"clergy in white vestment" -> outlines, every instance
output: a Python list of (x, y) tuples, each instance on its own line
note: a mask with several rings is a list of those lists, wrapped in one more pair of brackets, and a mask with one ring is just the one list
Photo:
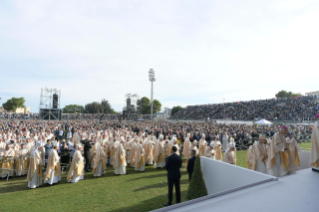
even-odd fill
[(214, 143), (212, 140), (210, 144), (206, 149), (205, 152), (205, 157), (212, 158), (210, 159), (215, 159)]
[(248, 169), (252, 169), (253, 159), (253, 145), (249, 146), (249, 147), (247, 151), (246, 160), (247, 167)]
[(6, 144), (4, 141), (4, 138), (0, 138), (0, 151), (3, 150), (5, 150)]
[(177, 138), (175, 137), (173, 137), (172, 142), (170, 148), (171, 150), (173, 146), (175, 146), (177, 150), (175, 153), (175, 154), (180, 155), (180, 148), (177, 142)]
[(294, 135), (293, 133), (291, 139), (288, 139), (288, 149), (289, 153), (292, 158), (292, 161), (288, 161), (292, 164), (293, 163), (297, 166), (293, 166), (288, 172), (287, 175), (295, 174), (297, 170), (298, 166), (300, 166), (300, 161), (299, 154), (301, 151), (301, 149), (296, 140)]
[(188, 161), (191, 157), (191, 143), (189, 138), (190, 136), (190, 134), (187, 134), (187, 135), (184, 142), (183, 147), (183, 151), (182, 153), (184, 157), (186, 160), (185, 167), (187, 167)]
[(41, 141), (37, 141), (35, 146), (32, 147), (30, 152), (29, 153), (30, 157), (30, 161), (29, 166), (27, 178), (29, 188), (35, 188), (40, 186), (41, 184), (42, 186), (42, 168), (44, 164), (44, 161), (42, 155), (42, 151), (40, 151), (44, 148), (42, 145)]
[(266, 136), (265, 134), (261, 134), (259, 137), (259, 141), (255, 141), (252, 147), (253, 148), (252, 155), (253, 155), (252, 168), (255, 171), (260, 172), (266, 174), (267, 174), (267, 157), (268, 159), (266, 145), (265, 146), (266, 141)]
[(55, 142), (54, 147), (50, 152), (48, 157), (44, 183), (46, 183), (50, 185), (51, 186), (54, 184), (58, 183), (61, 179), (61, 172), (60, 161), (59, 163), (60, 158), (58, 155), (57, 151), (59, 150), (59, 142)]
[(144, 144), (145, 156), (145, 160), (147, 165), (153, 165), (153, 144), (151, 140), (151, 136)]
[(205, 134), (203, 134), (201, 140), (199, 142), (199, 146), (198, 151), (199, 149), (199, 155), (201, 156), (205, 156), (205, 152), (207, 145), (207, 143), (205, 139)]
[(130, 165), (131, 167), (135, 167), (136, 153), (139, 143), (139, 139), (137, 137), (133, 142), (133, 144), (131, 146)]
[(138, 145), (137, 146), (136, 150), (135, 165), (135, 171), (145, 171), (145, 158), (144, 160), (145, 153), (143, 145), (143, 141), (140, 141)]
[(235, 144), (234, 142), (230, 142), (229, 145), (228, 149), (225, 151), (224, 158), (224, 162), (229, 163), (233, 165), (236, 165), (236, 153)]
[(165, 158), (164, 160), (165, 152), (164, 146), (165, 144), (163, 138), (164, 138), (162, 134), (161, 136), (160, 134), (159, 139), (157, 142), (155, 150), (156, 150), (154, 154), (154, 161), (157, 168), (163, 168), (165, 165)]
[(3, 154), (4, 155), (0, 161), (0, 166), (2, 162), (2, 172), (1, 177), (4, 178), (9, 174), (10, 177), (12, 177), (14, 172), (14, 163), (15, 151), (7, 144), (5, 148), (5, 150)]
[(125, 139), (121, 138), (121, 142), (116, 145), (116, 149), (114, 154), (114, 166), (113, 164), (114, 169), (114, 173), (118, 175), (122, 175), (126, 174), (126, 167), (127, 165), (125, 155), (126, 155), (125, 150), (123, 146), (124, 142), (124, 140)]
[(315, 122), (312, 130), (311, 143), (311, 149), (310, 162), (310, 166), (315, 168), (318, 169), (319, 169), (319, 123), (318, 118), (319, 120), (319, 114), (317, 114), (316, 117), (316, 122)]
[(229, 143), (228, 140), (228, 136), (226, 132), (225, 132), (222, 137), (222, 147), (223, 151), (226, 151), (228, 147)]
[(103, 146), (99, 145), (98, 145), (97, 149), (96, 149), (94, 162), (93, 169), (93, 174), (95, 177), (99, 177), (104, 174), (105, 174), (106, 167), (105, 158), (106, 160), (106, 155), (103, 149)]
[(25, 148), (25, 144), (21, 144), (21, 148), (17, 156), (20, 158), (17, 160), (16, 161), (16, 176), (26, 175), (29, 164), (29, 160), (28, 155), (29, 151)]
[(216, 160), (223, 161), (222, 145), (220, 141), (219, 142), (219, 137), (217, 136), (215, 143), (214, 141), (214, 146), (215, 156)]
[(81, 151), (83, 148), (84, 147), (80, 144), (77, 145), (77, 149), (74, 153), (73, 158), (68, 174), (67, 178), (68, 182), (75, 183), (76, 183), (80, 180), (83, 180), (84, 178), (84, 159), (82, 155)]
[(288, 157), (289, 157), (287, 149), (287, 144), (285, 136), (286, 135), (288, 131), (286, 126), (282, 126), (280, 129), (280, 132), (275, 133), (269, 145), (271, 145), (270, 146), (268, 154), (268, 159), (267, 168), (270, 175), (277, 177), (281, 177), (286, 175), (288, 171), (284, 170), (288, 167)]
[(191, 145), (191, 149), (189, 150), (195, 150), (196, 154), (195, 156), (199, 155), (198, 154), (198, 150), (197, 146), (198, 142), (197, 140), (194, 140)]

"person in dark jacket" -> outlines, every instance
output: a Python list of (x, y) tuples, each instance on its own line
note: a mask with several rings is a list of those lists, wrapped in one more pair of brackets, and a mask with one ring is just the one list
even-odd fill
[(86, 162), (85, 165), (85, 172), (89, 172), (90, 163), (90, 159), (91, 155), (90, 150), (92, 147), (91, 143), (92, 141), (88, 139), (84, 139), (83, 135), (81, 138), (81, 142), (84, 146), (84, 157)]
[(193, 156), (189, 159), (187, 167), (187, 171), (189, 175), (189, 182), (191, 179), (193, 171), (196, 158), (196, 150), (191, 150), (191, 156)]
[(69, 150), (67, 145), (64, 141), (63, 144), (60, 150), (60, 153), (61, 163), (65, 164), (69, 164)]
[(180, 177), (181, 179), (180, 169), (182, 165), (182, 161), (181, 156), (177, 155), (176, 153), (177, 149), (176, 146), (173, 146), (171, 152), (172, 154), (168, 157), (166, 161), (165, 168), (167, 170), (168, 186), (169, 190), (168, 195), (168, 199), (169, 199), (168, 203), (164, 203), (164, 206), (168, 206), (171, 205), (172, 201), (173, 191), (173, 185), (175, 185), (176, 197), (176, 203), (180, 203)]

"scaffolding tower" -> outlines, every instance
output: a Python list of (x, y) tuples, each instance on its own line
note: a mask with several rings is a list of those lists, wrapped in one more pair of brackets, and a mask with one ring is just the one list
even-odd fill
[(61, 120), (61, 112), (60, 105), (61, 91), (56, 88), (49, 88), (45, 87), (44, 90), (42, 87), (41, 90), (40, 100), (39, 109), (39, 119), (42, 120)]

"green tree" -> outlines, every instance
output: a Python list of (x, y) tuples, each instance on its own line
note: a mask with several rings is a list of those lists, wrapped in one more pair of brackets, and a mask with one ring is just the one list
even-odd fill
[(17, 98), (13, 97), (12, 99), (7, 100), (7, 102), (2, 104), (5, 110), (10, 111), (14, 111), (18, 108), (25, 107), (24, 102), (25, 104), (25, 99), (23, 97)]
[(173, 115), (179, 111), (184, 109), (180, 106), (176, 106), (172, 108), (171, 115)]
[(189, 184), (188, 190), (187, 193), (187, 200), (190, 200), (202, 197), (208, 195), (206, 187), (201, 169), (201, 164), (200, 157), (199, 154), (196, 158), (193, 172), (191, 180)]
[(112, 108), (109, 102), (107, 101), (109, 100), (103, 99), (102, 98), (101, 104), (103, 109), (103, 113), (110, 114), (117, 114)]
[[(141, 112), (143, 114), (150, 114), (151, 112), (151, 103), (150, 99), (146, 97), (142, 97), (141, 99), (137, 101), (137, 110)], [(157, 113), (157, 112), (161, 111), (161, 107), (162, 105), (159, 100), (155, 99), (154, 101), (153, 99), (153, 113)]]
[(153, 101), (153, 112), (154, 114), (161, 111), (161, 106), (162, 106), (160, 102), (156, 99), (154, 100)]
[(117, 114), (111, 106), (107, 99), (102, 99), (101, 103), (99, 102), (93, 102), (85, 105), (85, 113), (98, 113), (113, 114)]
[(146, 97), (142, 97), (141, 99), (137, 101), (138, 109), (142, 114), (150, 114), (150, 109), (149, 104), (150, 106), (150, 100)]
[(284, 90), (279, 91), (276, 95), (275, 94), (276, 98), (287, 98), (301, 96), (303, 95), (300, 93), (294, 93), (290, 91), (288, 92)]
[(98, 102), (91, 102), (93, 103), (86, 104), (85, 107), (85, 113), (103, 113), (103, 109), (102, 105)]
[(66, 105), (63, 109), (63, 113), (83, 113), (85, 109), (84, 108), (83, 106), (79, 105), (72, 104), (70, 105)]

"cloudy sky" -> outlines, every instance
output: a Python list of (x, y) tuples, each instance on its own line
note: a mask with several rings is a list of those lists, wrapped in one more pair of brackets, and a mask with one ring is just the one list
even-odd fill
[(282, 89), (303, 93), (318, 90), (319, 66), (318, 62), (319, 54), (319, 1), (305, 0), (272, 0), (268, 1), (256, 0), (227, 0), (223, 1), (211, 0), (163, 0), (159, 1), (139, 0), (110, 0), (106, 1), (94, 0), (54, 0), (50, 1), (42, 0), (0, 0), (0, 90), (1, 104), (11, 97), (26, 97), (26, 106), (30, 106), (33, 113), (38, 111), (41, 88), (47, 87), (61, 89), (61, 107), (70, 104), (84, 104), (106, 98), (117, 112), (125, 105), (125, 93), (136, 93), (140, 96), (150, 96), (151, 85), (148, 80), (148, 70), (153, 67), (157, 76), (154, 88), (154, 97), (162, 102), (163, 107), (182, 106), (198, 104), (217, 103), (234, 101), (273, 98), (276, 92)]

